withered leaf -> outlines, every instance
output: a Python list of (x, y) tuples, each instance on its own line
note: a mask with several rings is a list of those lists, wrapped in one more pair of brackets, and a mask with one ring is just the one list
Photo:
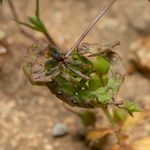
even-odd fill
[(114, 130), (110, 128), (102, 128), (102, 129), (90, 131), (87, 136), (87, 139), (90, 140), (94, 140), (102, 138), (105, 136), (114, 132)]
[(45, 42), (38, 41), (28, 47), (24, 60), (23, 65), (23, 69), (28, 78), (31, 83), (31, 84), (38, 85), (45, 85), (47, 83), (51, 82), (51, 76), (46, 76), (45, 63), (50, 59), (46, 57), (46, 54), (48, 50), (48, 44)]
[[(25, 57), (23, 65), (23, 69), (29, 80), (31, 84), (38, 85), (43, 85), (47, 86), (54, 95), (63, 101), (67, 103), (72, 106), (91, 108), (100, 107), (102, 103), (106, 105), (118, 92), (121, 85), (123, 81), (124, 77), (123, 67), (121, 59), (118, 54), (110, 50), (102, 51), (102, 57), (108, 61), (110, 65), (109, 73), (107, 74), (108, 78), (108, 82), (101, 87), (93, 91), (89, 87), (89, 81), (92, 74), (95, 73), (101, 78), (101, 75), (93, 68), (93, 64), (91, 59), (83, 54), (79, 53), (76, 50), (71, 56), (71, 62), (70, 60), (66, 63), (65, 61), (61, 63), (57, 62), (57, 56), (52, 58), (46, 54), (51, 53), (50, 49), (55, 49), (55, 47), (47, 44), (46, 42), (42, 42), (38, 41), (28, 48)], [(60, 52), (63, 56), (59, 58), (64, 59), (64, 53)], [(97, 55), (101, 55), (101, 50)], [(84, 46), (85, 50), (86, 50), (85, 44)], [(95, 44), (98, 45), (100, 44)]]

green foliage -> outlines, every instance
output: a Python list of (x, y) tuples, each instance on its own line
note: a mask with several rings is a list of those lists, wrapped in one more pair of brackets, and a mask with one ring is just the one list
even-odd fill
[(92, 126), (94, 127), (96, 122), (96, 117), (94, 112), (86, 111), (84, 112), (78, 113), (78, 115), (80, 118), (82, 122), (85, 127)]
[(28, 21), (30, 22), (23, 22), (18, 20), (14, 20), (19, 24), (22, 25), (36, 31), (42, 32), (44, 35), (49, 36), (48, 32), (43, 22), (40, 18), (40, 13), (39, 4), (39, 0), (36, 0), (36, 8), (34, 16), (32, 16), (28, 17)]
[(89, 88), (90, 91), (94, 91), (103, 86), (103, 82), (100, 78), (99, 75), (95, 74), (94, 73), (91, 77), (91, 79), (90, 79), (88, 84)]
[(109, 63), (106, 59), (99, 55), (100, 56), (96, 56), (95, 60), (93, 62), (94, 67), (96, 71), (100, 74), (107, 74), (109, 70)]
[(118, 124), (123, 125), (123, 124), (126, 120), (128, 116), (128, 114), (126, 110), (115, 107), (113, 110), (113, 117), (112, 115), (114, 122), (116, 122)]
[(133, 113), (135, 112), (139, 112), (142, 110), (138, 107), (140, 106), (136, 106), (138, 105), (134, 102), (126, 101), (124, 107), (125, 111), (126, 109), (128, 113), (132, 116), (133, 116)]

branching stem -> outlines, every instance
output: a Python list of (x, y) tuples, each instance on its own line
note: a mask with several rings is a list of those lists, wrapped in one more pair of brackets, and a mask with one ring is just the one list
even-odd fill
[[(16, 22), (19, 22), (19, 17), (15, 8), (12, 0), (8, 0), (8, 3), (11, 11), (14, 18), (15, 21), (16, 19)], [(18, 27), (18, 28), (22, 34), (23, 34), (27, 37), (33, 40), (36, 40), (36, 38), (24, 30), (19, 24), (20, 23), (17, 23)], [(52, 45), (57, 45), (55, 41), (53, 39), (49, 34), (45, 26), (44, 25), (45, 30), (46, 31), (42, 32), (48, 40)], [(35, 13), (36, 17), (40, 20), (40, 16), (39, 5), (39, 0), (36, 0), (36, 8)]]
[[(13, 16), (15, 20), (19, 20), (19, 18), (13, 3), (12, 0), (8, 0), (8, 3)], [(32, 35), (28, 33), (23, 29), (22, 28), (17, 22), (18, 28), (22, 34), (23, 34), (27, 37), (33, 40), (35, 40), (35, 39)]]

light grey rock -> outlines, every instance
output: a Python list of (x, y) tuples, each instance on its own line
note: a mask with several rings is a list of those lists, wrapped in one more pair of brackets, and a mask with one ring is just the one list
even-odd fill
[(52, 133), (51, 133), (53, 137), (61, 137), (67, 134), (68, 134), (69, 131), (67, 126), (65, 125), (67, 124), (61, 123), (57, 123), (53, 126), (52, 131)]

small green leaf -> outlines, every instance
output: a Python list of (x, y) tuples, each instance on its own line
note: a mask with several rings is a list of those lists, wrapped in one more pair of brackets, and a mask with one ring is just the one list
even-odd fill
[(93, 62), (94, 67), (97, 72), (101, 74), (107, 74), (109, 70), (109, 63), (106, 59), (99, 55), (97, 56), (96, 56), (95, 60)]
[(102, 77), (103, 85), (106, 86), (108, 82), (108, 76), (106, 75), (102, 75)]
[(72, 56), (73, 61), (74, 60), (71, 64), (71, 66), (75, 69), (80, 71), (84, 74), (88, 75), (92, 74), (90, 73), (93, 72), (94, 68), (93, 70), (93, 66), (92, 62), (85, 57), (78, 53), (74, 52)]
[(82, 122), (85, 127), (92, 126), (94, 126), (96, 121), (96, 116), (94, 112), (86, 111), (84, 112), (78, 114), (78, 115), (80, 118)]
[(53, 60), (48, 60), (45, 64), (45, 68), (48, 72), (49, 71), (57, 65), (58, 65), (57, 61), (56, 61), (52, 59)]
[(77, 70), (72, 67), (68, 65), (66, 67), (71, 71), (74, 73), (78, 76), (84, 79), (89, 80), (90, 78), (90, 77)]
[(112, 99), (113, 95), (111, 91), (108, 86), (104, 86), (106, 87), (102, 87), (96, 90), (91, 92), (91, 94), (97, 98), (98, 103), (105, 104), (106, 104)]
[(115, 107), (113, 110), (113, 120), (118, 123), (122, 125), (123, 125), (123, 124), (126, 120), (128, 116), (128, 113), (123, 109), (122, 109)]
[(93, 66), (92, 62), (88, 59), (79, 53), (76, 53), (76, 54), (81, 61), (86, 64), (88, 64), (92, 66)]
[(35, 16), (30, 16), (32, 17), (28, 17), (29, 22), (33, 24), (33, 25), (38, 27), (39, 25), (38, 26), (39, 22), (39, 21), (37, 17)]
[(127, 110), (130, 115), (133, 116), (133, 113), (136, 112), (140, 112), (141, 110), (137, 105), (135, 102), (131, 102), (127, 101), (125, 104), (124, 109)]
[(117, 94), (122, 83), (123, 81), (121, 76), (121, 78), (117, 77), (119, 78), (113, 77), (109, 79), (107, 85), (112, 91), (115, 96)]
[(91, 91), (84, 89), (86, 90), (80, 90), (78, 91), (79, 95), (79, 97), (86, 100), (87, 101), (91, 99), (92, 97), (91, 93), (89, 92)]
[(35, 30), (42, 32), (45, 32), (45, 27), (41, 20), (39, 20), (36, 16), (35, 16), (28, 17), (29, 21), (29, 22), (33, 24), (35, 28)]
[(89, 84), (89, 90), (93, 91), (98, 89), (99, 88), (103, 86), (103, 83), (100, 78), (97, 74), (94, 74), (89, 81), (88, 86)]

